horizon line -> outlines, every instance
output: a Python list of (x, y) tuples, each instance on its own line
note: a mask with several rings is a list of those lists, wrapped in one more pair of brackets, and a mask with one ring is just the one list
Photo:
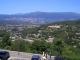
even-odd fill
[[(23, 14), (35, 13), (39, 13), (44, 11), (35, 11), (33, 12), (29, 12), (21, 13), (17, 13), (5, 14), (7, 13), (0, 14), (1, 15), (13, 15), (16, 14), (14, 15)], [(46, 13), (76, 13), (80, 14), (79, 12), (43, 12)]]

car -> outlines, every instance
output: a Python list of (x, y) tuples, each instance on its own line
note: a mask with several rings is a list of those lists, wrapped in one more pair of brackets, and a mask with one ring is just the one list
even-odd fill
[(39, 54), (33, 54), (32, 58), (30, 59), (33, 60), (41, 60), (41, 58)]
[(3, 60), (7, 60), (10, 56), (9, 52), (8, 51), (0, 50), (0, 59)]
[(55, 56), (54, 59), (55, 60), (65, 60), (65, 59), (59, 56)]

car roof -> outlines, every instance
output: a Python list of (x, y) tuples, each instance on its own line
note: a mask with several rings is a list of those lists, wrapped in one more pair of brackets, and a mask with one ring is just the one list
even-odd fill
[(3, 53), (8, 52), (4, 50), (0, 50), (0, 54), (2, 52)]
[(40, 56), (37, 54), (35, 54), (31, 57), (34, 58), (38, 58)]

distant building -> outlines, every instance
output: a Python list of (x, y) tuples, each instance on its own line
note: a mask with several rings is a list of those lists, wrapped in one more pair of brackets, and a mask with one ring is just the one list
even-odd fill
[(54, 39), (53, 37), (49, 37), (48, 40), (45, 41), (52, 43)]
[(13, 40), (17, 39), (14, 37), (13, 37), (9, 37)]
[(51, 28), (61, 28), (61, 26), (59, 25), (52, 25), (47, 27)]

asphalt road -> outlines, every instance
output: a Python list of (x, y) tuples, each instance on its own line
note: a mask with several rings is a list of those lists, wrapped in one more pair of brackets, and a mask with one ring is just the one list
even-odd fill
[[(31, 60), (31, 58), (33, 54), (31, 53), (25, 53), (21, 52), (23, 53), (19, 52), (21, 53), (17, 52), (10, 52), (10, 58), (7, 60)], [(44, 60), (42, 55), (39, 56), (41, 56), (41, 60)], [(49, 59), (49, 55), (47, 60), (50, 60), (52, 59)], [(18, 56), (18, 54), (19, 54), (19, 55)]]
[[(31, 58), (33, 54), (31, 53), (20, 52), (14, 51), (9, 51), (10, 55), (10, 58), (7, 60), (31, 60)], [(53, 56), (51, 56), (51, 59), (49, 55), (48, 54), (47, 60), (66, 60), (64, 59), (59, 57)], [(39, 56), (41, 56), (41, 60), (44, 60), (42, 55)]]
[(33, 54), (29, 53), (18, 52), (12, 51), (14, 52), (10, 52), (10, 58), (7, 60), (31, 60), (31, 58)]

